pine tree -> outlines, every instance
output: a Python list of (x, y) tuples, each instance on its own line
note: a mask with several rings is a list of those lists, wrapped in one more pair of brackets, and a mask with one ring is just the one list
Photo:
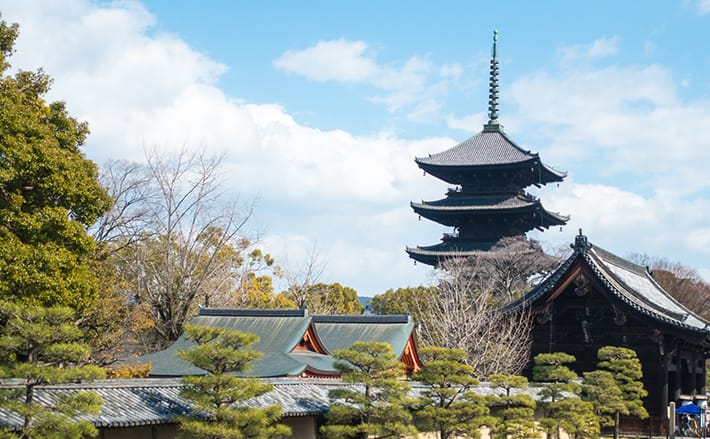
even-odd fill
[(181, 391), (181, 396), (193, 404), (194, 415), (180, 419), (180, 437), (188, 438), (215, 439), (231, 438), (258, 439), (284, 438), (290, 435), (290, 428), (278, 423), (281, 417), (281, 409), (278, 405), (262, 408), (252, 408), (238, 404), (247, 400), (271, 391), (274, 387), (255, 378), (242, 378), (233, 374), (248, 370), (252, 362), (260, 357), (260, 353), (247, 348), (259, 339), (256, 335), (224, 328), (193, 325), (185, 325), (186, 338), (195, 342), (196, 346), (190, 349), (178, 351), (178, 356), (208, 373), (203, 376), (187, 376), (183, 378), (185, 386)]
[[(90, 421), (77, 419), (77, 415), (98, 414), (102, 401), (96, 392), (78, 392), (62, 397), (52, 403), (37, 401), (35, 391), (37, 386), (103, 378), (103, 369), (83, 363), (88, 360), (90, 349), (85, 345), (78, 342), (84, 334), (75, 324), (75, 312), (69, 308), (56, 306), (47, 308), (41, 306), (0, 302), (0, 377), (20, 378), (23, 382), (18, 388), (0, 392), (0, 407), (4, 407), (19, 414), (25, 420), (19, 435), (22, 439), (47, 438), (77, 439), (95, 436), (98, 432)], [(6, 437), (14, 437), (13, 433), (5, 432)]]
[(466, 355), (462, 349), (451, 349), (436, 347), (427, 347), (419, 351), (424, 362), (422, 369), (411, 377), (429, 387), (423, 393), (423, 397), (415, 413), (415, 417), (423, 431), (438, 431), (440, 439), (446, 439), (464, 434), (468, 437), (475, 438), (480, 437), (480, 428), (485, 425), (491, 427), (496, 420), (489, 415), (489, 411), (484, 398), (471, 390), (481, 383), (474, 377), (475, 372), (472, 366), (465, 363)]
[(568, 404), (563, 403), (571, 394), (581, 391), (580, 385), (573, 381), (578, 376), (570, 369), (566, 365), (575, 361), (575, 357), (565, 353), (557, 352), (537, 354), (534, 358), (533, 379), (540, 383), (543, 387), (539, 394), (542, 399), (541, 403), (545, 416), (539, 421), (547, 433), (547, 437), (559, 437), (562, 419), (567, 415)]
[(488, 398), (488, 403), (491, 407), (495, 416), (499, 418), (499, 423), (491, 436), (496, 439), (531, 439), (540, 437), (540, 432), (534, 420), (535, 401), (530, 395), (522, 393), (514, 394), (513, 389), (526, 389), (528, 382), (526, 377), (511, 375), (494, 374), (487, 377), (491, 384), (503, 390), (503, 394), (499, 393)]
[[(643, 405), (643, 398), (648, 395), (641, 380), (643, 376), (641, 364), (634, 350), (621, 347), (606, 346), (599, 349), (597, 354), (599, 370), (608, 373), (589, 373), (585, 374), (587, 398), (594, 404), (596, 412), (613, 416), (614, 434), (615, 439), (619, 437), (619, 415), (631, 415), (644, 419), (649, 416)], [(609, 423), (608, 417), (603, 421)]]
[(593, 405), (593, 409), (602, 426), (614, 426), (617, 413), (628, 415), (629, 414), (624, 404), (624, 397), (611, 372), (603, 370), (597, 370), (584, 373), (583, 388), (583, 399), (589, 402)]
[(352, 344), (348, 349), (334, 351), (333, 356), (340, 361), (335, 364), (342, 373), (342, 379), (344, 383), (361, 386), (330, 390), (331, 405), (326, 417), (326, 425), (319, 429), (324, 438), (377, 438), (410, 436), (416, 434), (416, 430), (412, 424), (412, 417), (406, 406), (410, 404), (408, 400), (409, 384), (401, 379), (404, 375), (403, 364), (395, 357), (389, 344), (382, 342), (365, 342), (359, 341)]

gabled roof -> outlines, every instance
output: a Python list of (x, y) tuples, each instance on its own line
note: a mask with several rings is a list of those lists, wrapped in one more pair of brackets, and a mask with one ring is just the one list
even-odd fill
[[(336, 376), (340, 373), (335, 367), (335, 359), (330, 355), (334, 350), (346, 348), (355, 341), (382, 341), (391, 345), (396, 356), (404, 362), (409, 369), (417, 370), (421, 365), (415, 350), (406, 350), (407, 346), (413, 346), (414, 325), (408, 316), (311, 316), (304, 310), (275, 310), (201, 309), (200, 314), (192, 320), (192, 324), (223, 327), (256, 334), (260, 340), (250, 348), (263, 353), (262, 357), (253, 363), (252, 368), (241, 374), (245, 376), (268, 377), (297, 376)], [(139, 357), (129, 361), (152, 364), (150, 375), (157, 377), (173, 377), (187, 375), (202, 375), (204, 371), (179, 358), (177, 352), (191, 347), (195, 344), (182, 336), (165, 350)]]
[(617, 256), (599, 247), (592, 245), (580, 231), (572, 247), (575, 251), (557, 270), (523, 297), (507, 306), (505, 310), (509, 312), (527, 306), (551, 302), (561, 290), (563, 285), (584, 266), (604, 285), (611, 296), (636, 313), (660, 324), (701, 337), (705, 344), (710, 344), (710, 322), (697, 315), (675, 299), (659, 285), (645, 268)]

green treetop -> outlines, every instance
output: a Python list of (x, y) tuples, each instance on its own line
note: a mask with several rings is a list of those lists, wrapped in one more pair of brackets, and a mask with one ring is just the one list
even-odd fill
[(185, 438), (220, 439), (232, 438), (259, 439), (284, 438), (291, 434), (290, 428), (278, 423), (281, 417), (281, 409), (278, 405), (262, 408), (245, 407), (239, 403), (269, 392), (274, 387), (255, 378), (246, 378), (236, 377), (233, 373), (246, 371), (254, 360), (260, 357), (261, 353), (246, 348), (258, 340), (256, 335), (223, 328), (202, 326), (187, 324), (185, 328), (186, 339), (193, 340), (197, 345), (193, 348), (177, 352), (180, 357), (207, 372), (206, 376), (187, 376), (182, 379), (186, 386), (181, 390), (181, 396), (192, 403), (194, 415), (182, 418), (180, 424), (181, 431), (180, 436)]
[(407, 397), (410, 388), (409, 384), (401, 379), (404, 374), (403, 364), (397, 360), (389, 344), (382, 342), (359, 342), (354, 343), (347, 349), (334, 351), (333, 356), (340, 361), (335, 364), (342, 373), (342, 382), (361, 386), (361, 388), (349, 387), (329, 391), (331, 402), (330, 408), (326, 416), (326, 425), (321, 428), (321, 434), (326, 438), (378, 438), (411, 436), (417, 433), (412, 424), (412, 416), (405, 406), (409, 404)]
[(86, 230), (110, 205), (111, 200), (98, 181), (98, 171), (94, 163), (86, 159), (81, 151), (89, 131), (86, 123), (78, 121), (69, 115), (63, 102), (47, 103), (43, 97), (50, 89), (51, 79), (42, 71), (20, 71), (8, 76), (9, 60), (19, 28), (0, 20), (0, 139), (0, 298), (23, 298), (37, 304), (50, 305), (65, 305), (79, 309), (87, 306), (97, 293), (97, 282), (89, 267), (88, 258), (95, 245)]
[[(8, 377), (21, 379), (21, 385), (14, 389), (0, 392), (0, 407), (4, 407), (19, 414), (25, 420), (19, 438), (58, 438), (77, 439), (96, 436), (98, 430), (87, 420), (77, 420), (78, 415), (99, 413), (102, 399), (94, 392), (79, 392), (62, 397), (52, 404), (40, 403), (35, 398), (35, 388), (40, 385), (90, 380), (103, 377), (104, 371), (98, 367), (83, 364), (88, 360), (90, 349), (77, 341), (83, 336), (82, 332), (74, 323), (76, 316), (71, 309), (64, 307), (46, 307), (19, 305), (7, 302), (0, 302), (0, 378)], [(15, 437), (13, 433), (5, 432), (5, 437)], [(0, 430), (0, 438), (4, 431)]]
[(579, 377), (566, 365), (575, 361), (575, 357), (565, 353), (559, 352), (555, 353), (544, 353), (534, 356), (533, 379), (543, 386), (539, 394), (545, 415), (539, 422), (547, 430), (547, 437), (559, 437), (561, 434), (560, 430), (565, 430), (568, 434), (580, 437), (587, 437), (594, 434), (598, 435), (599, 429), (592, 405), (588, 402), (580, 401), (574, 393), (581, 392), (581, 387), (575, 380)]
[(420, 354), (424, 362), (421, 370), (414, 374), (412, 378), (428, 386), (427, 390), (422, 392), (423, 397), (416, 411), (415, 416), (422, 431), (438, 431), (440, 439), (446, 439), (462, 435), (477, 439), (480, 435), (480, 428), (485, 425), (491, 427), (496, 420), (489, 416), (489, 411), (484, 398), (471, 390), (480, 383), (474, 376), (475, 372), (472, 366), (465, 363), (466, 355), (463, 350), (434, 347), (421, 348)]
[(587, 396), (594, 405), (596, 411), (605, 416), (603, 422), (609, 423), (608, 415), (613, 414), (614, 437), (618, 439), (619, 431), (619, 415), (630, 415), (644, 419), (649, 416), (643, 405), (643, 398), (648, 395), (641, 380), (643, 376), (641, 365), (635, 351), (627, 348), (610, 346), (606, 346), (599, 349), (597, 354), (599, 370), (610, 374), (590, 373), (585, 374)]
[(534, 421), (535, 400), (529, 394), (512, 391), (516, 389), (526, 389), (528, 384), (527, 378), (522, 376), (498, 374), (488, 376), (491, 385), (503, 390), (503, 394), (499, 392), (488, 398), (488, 403), (499, 422), (493, 433), (493, 439), (525, 439), (540, 438), (540, 433)]

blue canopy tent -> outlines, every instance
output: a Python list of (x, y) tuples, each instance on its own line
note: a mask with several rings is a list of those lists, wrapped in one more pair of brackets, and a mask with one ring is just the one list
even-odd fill
[(686, 405), (681, 406), (676, 409), (676, 414), (686, 414), (697, 415), (701, 413), (701, 408), (696, 405), (691, 403)]

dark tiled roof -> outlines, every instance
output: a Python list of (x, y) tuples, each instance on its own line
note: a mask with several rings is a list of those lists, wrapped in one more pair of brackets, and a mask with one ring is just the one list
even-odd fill
[[(40, 404), (51, 406), (62, 396), (79, 391), (96, 391), (102, 398), (103, 404), (99, 415), (87, 415), (81, 418), (88, 420), (98, 427), (119, 428), (175, 423), (177, 417), (192, 412), (189, 404), (180, 397), (179, 393), (182, 386), (181, 379), (173, 378), (161, 378), (157, 379), (133, 379), (99, 380), (88, 383), (39, 386), (35, 388), (35, 398)], [(280, 406), (285, 417), (321, 415), (327, 411), (330, 403), (328, 394), (330, 390), (338, 388), (363, 389), (358, 385), (345, 383), (340, 380), (306, 379), (266, 379), (275, 387), (272, 391), (247, 401), (242, 405), (250, 407)], [(21, 428), (23, 421), (17, 414), (6, 409), (0, 409), (0, 427), (8, 427), (13, 430)], [(483, 383), (473, 390), (482, 395), (498, 394), (503, 389), (491, 387), (488, 383)], [(540, 389), (532, 386), (525, 390), (512, 389), (513, 394), (527, 394), (538, 399)], [(412, 396), (420, 395), (427, 387), (412, 381)], [(5, 380), (0, 383), (0, 388), (14, 387), (11, 381)]]
[(307, 316), (307, 310), (302, 308), (300, 309), (242, 309), (222, 308), (199, 308), (199, 315), (204, 316), (226, 316), (249, 317), (303, 317)]
[(495, 165), (524, 162), (537, 159), (537, 154), (533, 154), (519, 147), (502, 132), (484, 132), (478, 133), (461, 143), (445, 151), (425, 157), (416, 158), (417, 163), (445, 166)]
[(682, 328), (700, 332), (710, 335), (710, 322), (695, 314), (675, 299), (660, 286), (644, 268), (632, 263), (596, 246), (592, 246), (590, 250), (584, 255), (593, 270), (613, 293), (635, 309), (650, 317)]
[(662, 288), (644, 268), (592, 244), (585, 247), (577, 247), (574, 252), (559, 268), (523, 297), (505, 307), (505, 311), (510, 312), (537, 301), (553, 291), (558, 281), (566, 274), (576, 261), (584, 261), (611, 294), (641, 314), (663, 323), (710, 337), (710, 323), (688, 309)]
[(411, 202), (412, 209), (424, 209), (442, 211), (471, 211), (494, 210), (518, 209), (527, 207), (540, 205), (539, 201), (524, 195), (516, 195), (503, 194), (499, 195), (485, 195), (471, 196), (449, 197), (433, 201), (423, 201), (420, 203)]

